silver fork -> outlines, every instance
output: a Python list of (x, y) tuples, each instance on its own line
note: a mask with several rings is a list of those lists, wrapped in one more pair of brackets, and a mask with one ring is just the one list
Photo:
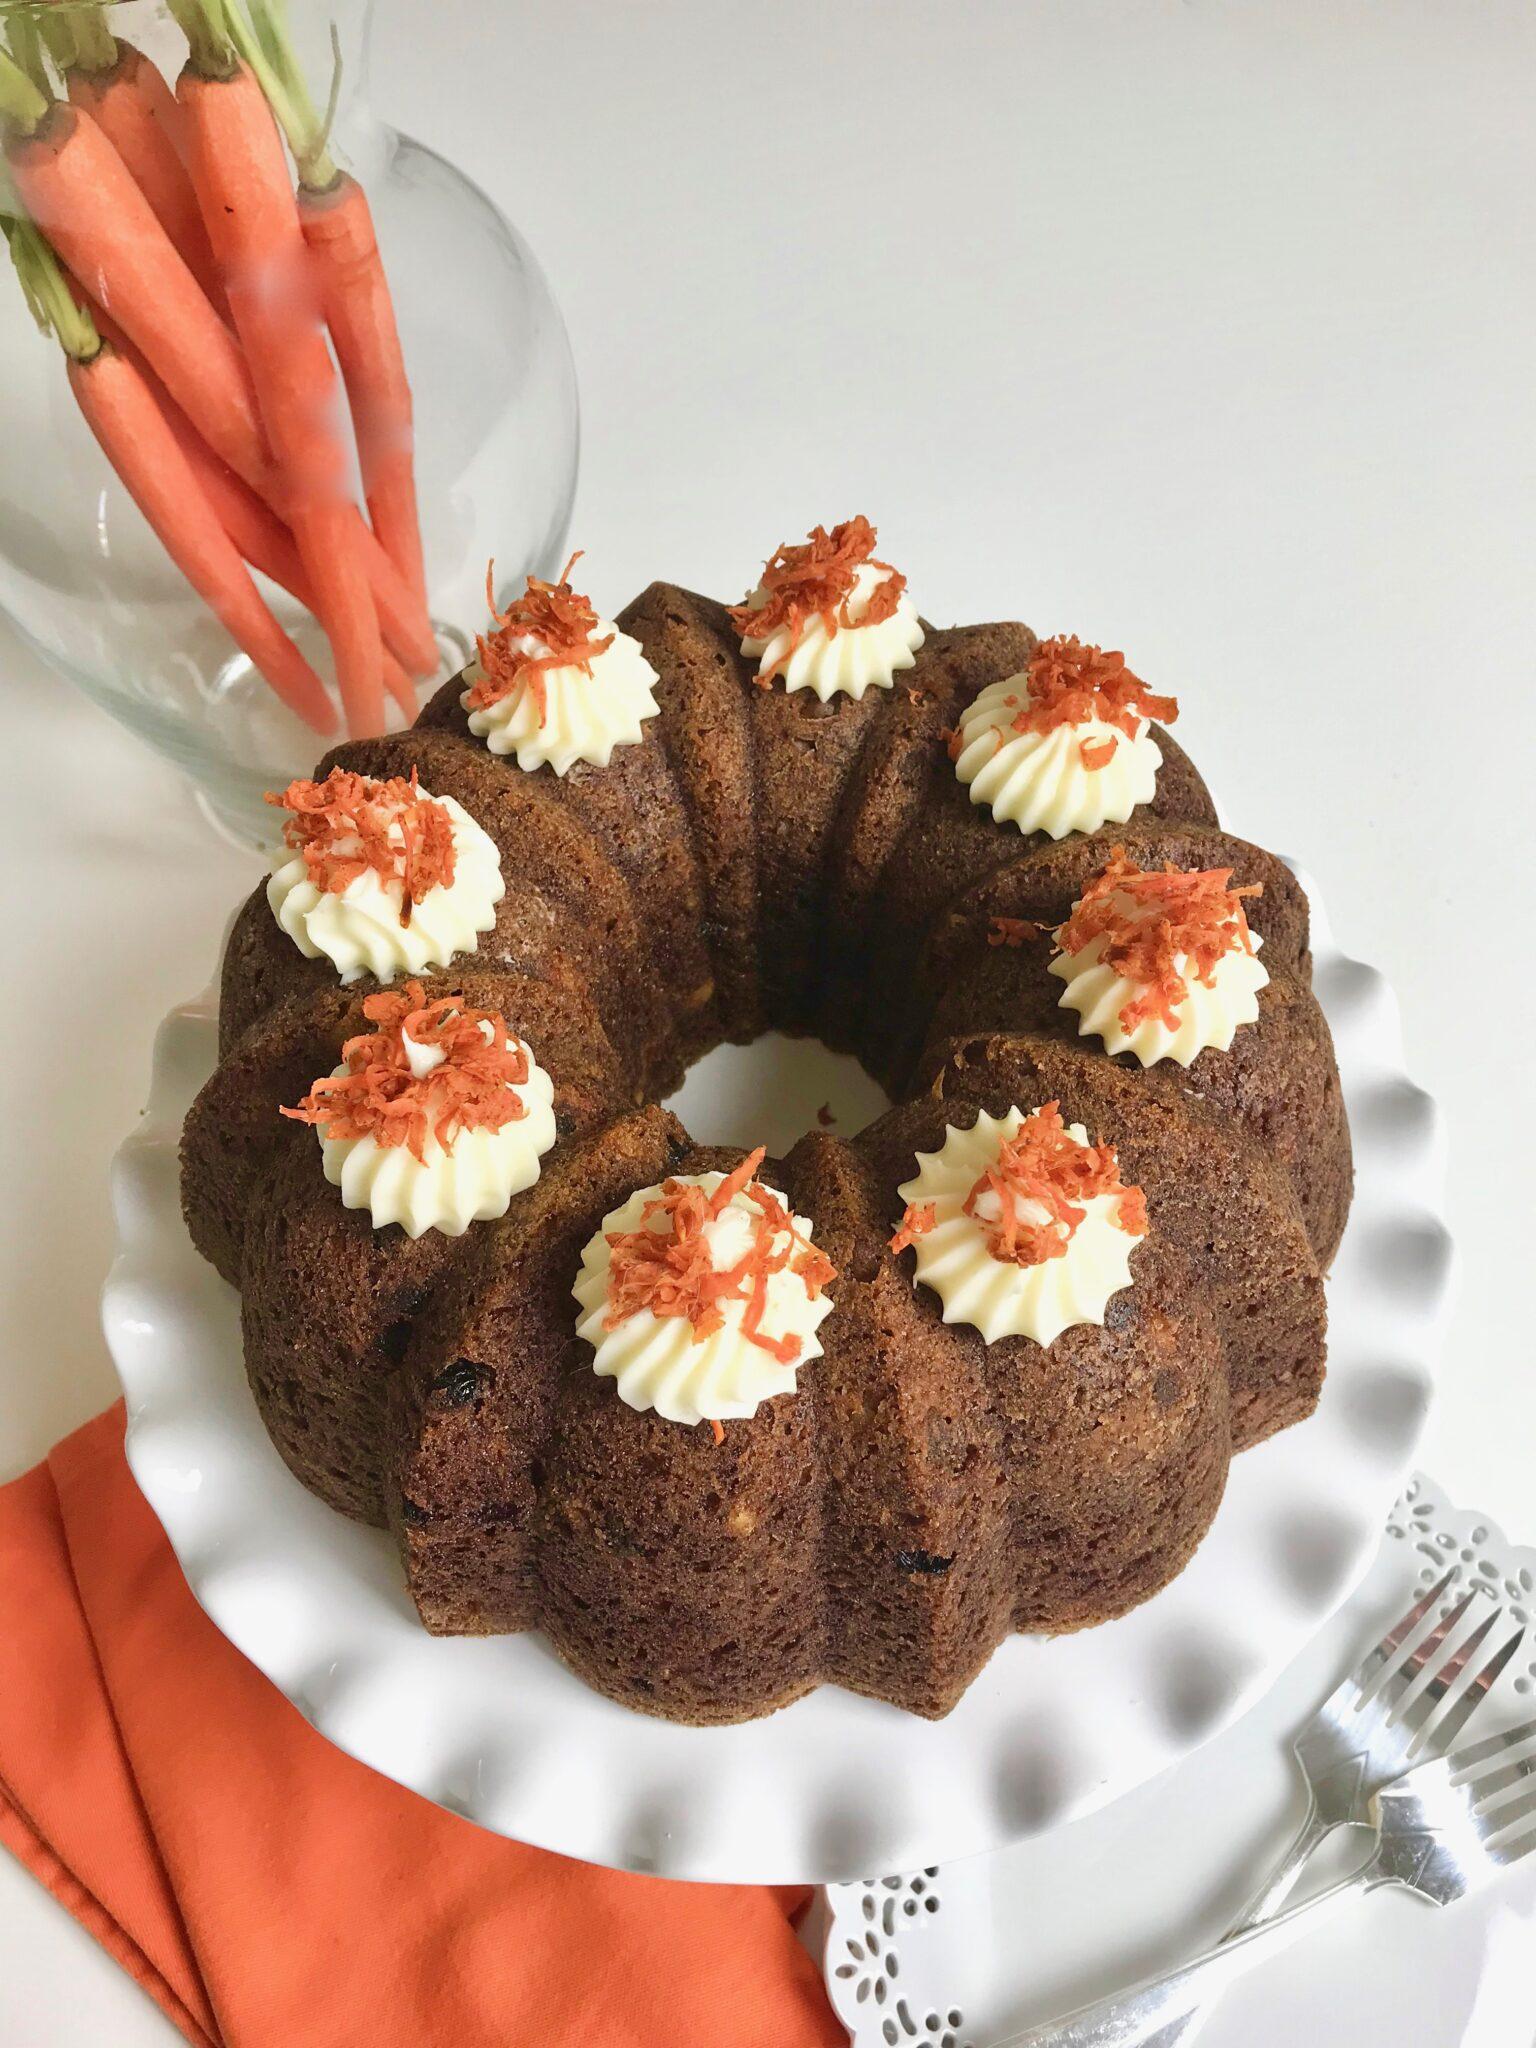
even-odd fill
[(1192, 1962), (1041, 2028), (1008, 2037), (995, 2048), (1144, 2048), (1172, 2019), (1195, 2008), (1247, 1970), (1291, 1943), (1332, 1906), (1391, 1883), (1441, 1906), (1479, 1889), (1536, 1847), (1536, 1749), (1521, 1757), (1510, 1754), (1536, 1739), (1536, 1719), (1449, 1755), (1422, 1761), (1380, 1789), (1371, 1798), (1369, 1819), (1379, 1832), (1375, 1852), (1367, 1865), (1301, 1904), (1214, 1947)]
[[(1456, 1649), (1445, 1649), (1477, 1595), (1469, 1590), (1434, 1627), (1422, 1626), (1457, 1574), (1453, 1567), (1419, 1599), (1323, 1703), (1292, 1743), (1309, 1794), (1307, 1810), (1294, 1838), (1228, 1932), (1228, 1939), (1272, 1918), (1284, 1904), (1306, 1862), (1321, 1843), (1341, 1827), (1370, 1825), (1370, 1797), (1408, 1767), (1417, 1754), (1447, 1750), (1519, 1648), (1525, 1631), (1518, 1629), (1504, 1641), (1445, 1712), (1440, 1710), (1497, 1625), (1503, 1610), (1495, 1605)], [(1203, 2023), (1205, 2007), (1190, 2010), (1156, 2036), (1151, 2048), (1170, 2048), (1191, 2042)]]

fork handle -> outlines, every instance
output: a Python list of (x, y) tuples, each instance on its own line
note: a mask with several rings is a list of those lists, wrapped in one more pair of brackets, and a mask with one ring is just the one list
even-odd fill
[(1289, 1846), (1281, 1855), (1261, 1887), (1252, 1897), (1227, 1932), (1228, 1939), (1272, 1919), (1283, 1907), (1310, 1857), (1323, 1842), (1341, 1826), (1355, 1824), (1324, 1819), (1309, 1791), (1308, 1810)]
[[(1282, 1853), (1261, 1886), (1227, 1930), (1225, 1941), (1253, 1927), (1268, 1922), (1282, 1908), (1311, 1854), (1343, 1823), (1322, 1818), (1309, 1790), (1308, 1809), (1290, 1844)], [(1200, 2031), (1216, 1999), (1214, 1993), (1149, 2038), (1148, 2048), (1188, 2048)]]
[(1367, 1866), (1300, 1905), (1213, 1947), (1192, 1962), (1085, 2007), (1061, 2020), (995, 2042), (992, 2048), (1142, 2048), (1172, 2022), (1193, 2011), (1256, 1965), (1289, 1945), (1314, 1925), (1316, 1916), (1382, 1881), (1374, 1866)]

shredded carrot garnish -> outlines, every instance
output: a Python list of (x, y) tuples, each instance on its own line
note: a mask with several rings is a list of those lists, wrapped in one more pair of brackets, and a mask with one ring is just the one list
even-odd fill
[[(800, 1234), (792, 1214), (776, 1194), (753, 1179), (766, 1154), (760, 1146), (709, 1194), (695, 1182), (667, 1179), (656, 1199), (646, 1204), (638, 1229), (608, 1233), (611, 1256), (606, 1328), (614, 1329), (638, 1311), (688, 1320), (697, 1342), (724, 1327), (726, 1305), (742, 1303), (741, 1334), (785, 1365), (796, 1361), (801, 1341), (790, 1333), (776, 1339), (761, 1330), (769, 1279), (787, 1269), (800, 1278), (813, 1299), (837, 1276), (831, 1261)], [(716, 1268), (704, 1228), (730, 1208), (739, 1194), (757, 1210), (749, 1248), (732, 1267)], [(664, 1229), (649, 1228), (652, 1217), (666, 1218)]]
[(921, 685), (912, 685), (907, 687), (906, 692), (908, 699), (914, 706), (919, 708), (935, 700), (934, 693), (926, 687)]
[[(1084, 644), (1075, 636), (1057, 636), (1039, 643), (1027, 666), (1028, 698), (1014, 714), (1013, 729), (1020, 733), (1047, 733), (1063, 725), (1078, 725), (1094, 719), (1110, 725), (1129, 737), (1135, 737), (1140, 719), (1157, 719), (1170, 724), (1179, 714), (1175, 698), (1153, 694), (1126, 666), (1122, 653)], [(1080, 756), (1086, 769), (1101, 770), (1113, 756), (1117, 741), (1106, 735), (1080, 743)]]
[(948, 756), (951, 761), (958, 761), (960, 755), (965, 749), (967, 743), (961, 728), (943, 728), (938, 736), (945, 745)]
[[(781, 544), (765, 564), (759, 586), (765, 602), (730, 608), (730, 617), (745, 639), (766, 640), (783, 628), (789, 633), (786, 647), (770, 669), (755, 678), (765, 687), (787, 667), (811, 620), (819, 618), (829, 639), (841, 629), (878, 624), (892, 616), (906, 587), (906, 577), (873, 556), (878, 532), (861, 514), (828, 530), (818, 525), (802, 545)], [(849, 602), (861, 566), (884, 571), (884, 578), (869, 591), (864, 611), (856, 621), (849, 614)]]
[(547, 713), (546, 673), (555, 669), (574, 666), (590, 677), (594, 660), (613, 644), (613, 634), (596, 638), (599, 619), (588, 597), (573, 592), (568, 578), (582, 551), (576, 551), (568, 561), (558, 582), (551, 583), (529, 574), (525, 593), (500, 613), (495, 607), (491, 564), (487, 571), (487, 603), (496, 626), (489, 635), (476, 635), (480, 672), (465, 701), (470, 709), (486, 709), (522, 688), (532, 697), (541, 726)]
[(904, 1211), (899, 1225), (889, 1242), (890, 1251), (897, 1254), (934, 1229), (937, 1221), (936, 1207), (932, 1202), (922, 1205), (908, 1204)]
[(1002, 947), (1017, 948), (1040, 937), (1043, 928), (1035, 921), (994, 914), (989, 921), (987, 943), (990, 948)]
[[(1066, 1130), (1058, 1102), (1050, 1102), (1023, 1122), (1015, 1136), (1001, 1140), (998, 1160), (977, 1179), (963, 1203), (964, 1212), (979, 1224), (991, 1255), (1002, 1262), (1029, 1267), (1064, 1254), (1087, 1210), (1079, 1205), (1104, 1194), (1120, 1197), (1114, 1220), (1129, 1235), (1143, 1235), (1148, 1225), (1142, 1189), (1122, 1183), (1115, 1147), (1080, 1143)], [(980, 1202), (991, 1195), (997, 1216), (978, 1216)], [(1020, 1215), (1022, 1204), (1045, 1211), (1043, 1221)]]
[[(318, 1079), (297, 1107), (282, 1107), (281, 1115), (320, 1127), (327, 1138), (346, 1141), (372, 1137), (381, 1148), (404, 1145), (422, 1162), (429, 1134), (447, 1151), (461, 1130), (497, 1130), (528, 1113), (516, 1089), (528, 1081), (531, 1069), (528, 1048), (510, 1036), (501, 1015), (468, 1008), (458, 995), (427, 1003), (421, 982), (412, 980), (399, 991), (381, 991), (364, 1000), (364, 1016), (378, 1029), (349, 1039), (342, 1048), (344, 1072)], [(412, 1072), (406, 1042), (442, 1053), (441, 1061), (420, 1076)]]
[(1128, 1033), (1151, 1017), (1172, 1028), (1177, 1025), (1176, 1009), (1188, 997), (1190, 972), (1203, 986), (1212, 987), (1217, 964), (1231, 951), (1255, 951), (1242, 900), (1262, 895), (1262, 883), (1229, 888), (1232, 868), (1181, 872), (1170, 865), (1161, 873), (1145, 873), (1116, 846), (1105, 869), (1091, 881), (1055, 938), (1061, 954), (1072, 956), (1103, 937), (1108, 941), (1100, 958), (1125, 979), (1138, 984), (1138, 993), (1120, 1009), (1121, 1028)]
[(401, 891), (400, 924), (409, 924), (415, 904), (433, 888), (451, 886), (457, 865), (451, 818), (444, 804), (421, 794), (414, 766), (409, 777), (380, 780), (335, 767), (323, 782), (297, 778), (281, 793), (267, 792), (265, 801), (290, 813), (282, 829), (286, 845), (302, 854), (310, 881), (323, 893), (339, 894), (370, 870), (386, 885), (398, 883)]
[(710, 1427), (712, 1432), (714, 1444), (718, 1447), (724, 1442), (724, 1431), (721, 1422), (715, 1418), (709, 1418)]

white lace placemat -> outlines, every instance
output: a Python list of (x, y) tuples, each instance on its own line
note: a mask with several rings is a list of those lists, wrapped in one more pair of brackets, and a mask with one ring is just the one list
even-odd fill
[[(1536, 1549), (1512, 1544), (1486, 1515), (1453, 1506), (1431, 1480), (1416, 1477), (1394, 1507), (1378, 1559), (1358, 1593), (1245, 1720), (1161, 1778), (1087, 1819), (994, 1855), (826, 1890), (825, 1970), (832, 2001), (858, 2048), (980, 2048), (1012, 2030), (1038, 2023), (1197, 1950), (1226, 1926), (1300, 1815), (1299, 1781), (1288, 1755), (1289, 1735), (1413, 1597), (1454, 1563), (1460, 1571), (1446, 1602), (1470, 1586), (1506, 1606), (1510, 1624), (1528, 1632), (1479, 1716), (1485, 1731), (1536, 1715)], [(1378, 1894), (1236, 1988), (1211, 2017), (1200, 2039), (1210, 2048), (1332, 2048), (1332, 2044), (1391, 2043), (1393, 2048), (1531, 2048), (1536, 2038), (1536, 1869), (1520, 1869), (1493, 1895), (1438, 1912), (1398, 1895)]]

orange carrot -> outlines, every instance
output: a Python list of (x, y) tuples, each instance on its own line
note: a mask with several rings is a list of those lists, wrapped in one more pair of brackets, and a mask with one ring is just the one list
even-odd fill
[[(266, 503), (207, 447), (180, 409), (162, 392), (156, 394), (167, 422), (195, 473), (215, 515), (245, 560), (314, 613), (314, 593), (290, 531)], [(415, 718), (418, 708), (415, 685), (387, 645), (383, 651), (383, 678), (386, 689), (409, 721)]]
[[(373, 562), (375, 593), (385, 630), (409, 665), (425, 674), (435, 671), (439, 661), (427, 606), (414, 477), (412, 404), (395, 317), (366, 195), (337, 165), (329, 150), (330, 107), (323, 115), (314, 106), (278, 0), (248, 0), (250, 20), (239, 7), (221, 7), (222, 26), (261, 85), (292, 153), (298, 176), (300, 216), (312, 258), (320, 299), (346, 386), (376, 546)], [(385, 561), (394, 564), (404, 591), (380, 572)], [(184, 14), (189, 0), (174, 0)]]
[(407, 591), (398, 571), (357, 509), (353, 505), (354, 540), (363, 556), (383, 636), (411, 674), (422, 677), (434, 674), (441, 660), (429, 618)]
[[(107, 314), (93, 307), (90, 314), (102, 336), (131, 360), (148, 387), (193, 470), (218, 519), (246, 561), (266, 575), (313, 613), (312, 592), (291, 533), (267, 500), (245, 483), (210, 449), (152, 371)], [(386, 644), (383, 657), (385, 687), (408, 719), (414, 719), (418, 709), (415, 686), (403, 665)], [(85, 296), (70, 280), (76, 305), (86, 305)]]
[(3, 215), (5, 235), (23, 293), (38, 325), (57, 339), (66, 356), (69, 381), (85, 419), (110, 462), (170, 556), (284, 702), (323, 736), (335, 730), (335, 714), (320, 680), (267, 608), (236, 548), (217, 520), (157, 401), (156, 392), (131, 355), (106, 340), (39, 229), (13, 212)]
[(422, 608), (426, 608), (426, 588), (414, 474), (412, 402), (394, 309), (365, 192), (350, 175), (340, 171), (328, 189), (314, 190), (300, 183), (300, 217), (319, 283), (321, 301), (348, 394), (367, 502), (374, 532)]
[(337, 429), (337, 385), (313, 291), (297, 209), (282, 145), (264, 96), (248, 68), (194, 42), (194, 56), (178, 79), (177, 97), (185, 117), (188, 166), (253, 379), (280, 477), (281, 504), (312, 588), (317, 615), (331, 644), (349, 730), (356, 735), (377, 732), (383, 724), (382, 645), (367, 561), (357, 539), (357, 513), (347, 495), (345, 461)]
[(335, 715), (319, 677), (278, 624), (256, 588), (236, 546), (222, 526), (148, 388), (130, 361), (104, 342), (89, 359), (68, 358), (68, 377), (81, 411), (106, 456), (171, 557), (285, 704), (322, 736), (335, 729)]
[[(15, 64), (0, 53), (0, 113), (7, 125), (6, 153), (22, 198), (35, 218), (51, 228), (56, 247), (98, 308), (109, 306), (213, 451), (281, 513), (286, 512), (283, 481), (274, 478), (249, 371), (239, 345), (210, 305), (106, 137), (83, 109), (49, 103)], [(349, 529), (363, 552), (391, 644), (412, 674), (431, 674), (439, 664), (435, 642), (413, 622), (410, 601), (393, 567), (353, 507)]]
[(309, 583), (291, 533), (264, 502), (210, 450), (178, 409), (165, 409), (165, 417), (220, 524), (246, 561), (311, 610)]
[(117, 40), (113, 62), (101, 70), (89, 70), (77, 62), (64, 74), (70, 101), (90, 115), (105, 134), (215, 310), (227, 314), (224, 292), (193, 189), (175, 142), (180, 129), (180, 113), (173, 94), (155, 65), (131, 44)]
[(109, 309), (210, 444), (238, 474), (261, 489), (269, 464), (246, 365), (235, 340), (209, 301), (105, 134), (82, 108), (20, 97), (15, 69), (0, 63), (0, 104), (13, 119), (6, 152), (20, 199), (94, 303)]

